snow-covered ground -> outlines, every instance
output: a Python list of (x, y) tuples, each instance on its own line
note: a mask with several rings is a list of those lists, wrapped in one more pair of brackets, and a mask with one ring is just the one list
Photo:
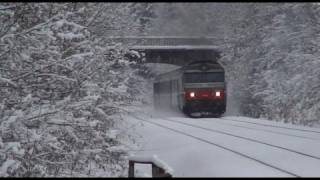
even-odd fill
[[(150, 107), (150, 111), (145, 109), (149, 113), (137, 113), (133, 116), (128, 116), (126, 121), (135, 127), (134, 131), (138, 133), (140, 137), (138, 139), (141, 146), (131, 151), (131, 155), (151, 157), (155, 155), (173, 169), (173, 177), (290, 177), (294, 176), (305, 177), (320, 177), (320, 129), (303, 127), (265, 120), (242, 117), (230, 116), (219, 118), (204, 118), (194, 119), (185, 117), (183, 114), (176, 112), (166, 112), (158, 113), (152, 112)], [(144, 176), (151, 173), (150, 169), (141, 167), (136, 169)]]

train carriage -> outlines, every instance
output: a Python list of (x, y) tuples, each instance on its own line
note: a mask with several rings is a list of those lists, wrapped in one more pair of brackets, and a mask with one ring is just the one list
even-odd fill
[(170, 72), (162, 74), (156, 77), (154, 83), (154, 104), (156, 108), (178, 108), (190, 117), (208, 115), (220, 116), (226, 111), (226, 92), (225, 73), (223, 67), (219, 63), (211, 61), (197, 61)]

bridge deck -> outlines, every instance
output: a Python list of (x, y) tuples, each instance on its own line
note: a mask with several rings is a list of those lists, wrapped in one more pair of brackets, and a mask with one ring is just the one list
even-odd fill
[(108, 43), (106, 48), (113, 49), (120, 43), (126, 46), (130, 49), (139, 51), (143, 51), (145, 55), (146, 62), (153, 63), (163, 63), (179, 65), (184, 65), (193, 61), (202, 60), (210, 60), (215, 61), (220, 58), (221, 46), (219, 46), (220, 39), (214, 37), (184, 36), (125, 36), (121, 37), (117, 36), (118, 37), (107, 37)]
[(133, 49), (218, 49), (217, 43), (216, 43), (218, 39), (214, 37), (207, 37), (189, 36), (191, 37), (183, 36), (128, 36), (120, 37), (116, 36), (118, 37), (110, 37), (106, 38), (109, 39), (110, 43), (109, 48), (114, 47), (114, 44), (121, 43), (125, 44), (129, 46)]

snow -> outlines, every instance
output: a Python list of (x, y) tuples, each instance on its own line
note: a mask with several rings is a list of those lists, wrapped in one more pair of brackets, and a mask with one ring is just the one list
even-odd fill
[(8, 83), (9, 84), (15, 87), (17, 87), (16, 83), (15, 83), (9, 79), (3, 77), (2, 78), (0, 74), (0, 82)]
[(6, 144), (5, 151), (9, 151), (10, 150), (14, 153), (19, 155), (23, 155), (24, 154), (24, 150), (20, 148), (22, 147), (21, 146), (19, 142), (10, 142)]
[[(252, 4), (246, 6), (212, 5), (184, 4), (157, 6), (132, 6), (125, 3), (120, 5), (91, 3), (87, 5), (61, 4), (12, 4), (0, 5), (1, 14), (0, 53), (1, 60), (0, 77), (0, 176), (62, 176), (71, 171), (70, 176), (119, 176), (120, 171), (125, 169), (122, 153), (107, 154), (101, 151), (105, 147), (112, 152), (121, 152), (132, 151), (173, 169), (176, 176), (290, 176), (295, 174), (299, 176), (318, 176), (320, 151), (320, 129), (282, 123), (288, 122), (316, 127), (320, 127), (319, 44), (319, 32), (320, 24), (314, 19), (320, 11), (314, 4), (307, 5), (294, 5), (290, 4), (263, 6)], [(148, 108), (138, 115), (157, 124), (146, 123), (128, 116), (128, 129), (111, 129), (121, 123), (123, 111), (133, 111), (123, 106), (134, 101), (141, 101), (147, 93), (152, 93), (149, 88), (144, 88), (145, 79), (138, 77), (141, 71), (147, 77), (149, 72), (144, 69), (144, 64), (137, 63), (133, 67), (121, 53), (128, 50), (128, 46), (118, 42), (115, 53), (108, 52), (106, 45), (108, 41), (106, 36), (128, 40), (147, 40), (134, 43), (136, 49), (222, 49), (221, 63), (226, 67), (228, 86), (228, 113), (237, 114), (245, 114), (257, 117), (266, 117), (273, 121), (232, 116), (217, 118), (190, 119), (176, 113), (148, 114)], [(201, 46), (192, 46), (196, 41), (186, 41), (178, 38), (215, 38)], [(158, 18), (144, 17), (149, 22), (142, 27), (137, 16), (154, 14)], [(152, 71), (157, 74), (172, 70), (169, 66), (155, 67)], [(67, 155), (71, 151), (77, 151), (80, 158), (75, 167), (67, 164), (75, 162), (76, 157)], [(129, 141), (136, 138), (142, 146), (128, 147)], [(157, 35), (171, 35), (178, 34), (182, 36), (125, 36), (139, 34)], [(89, 155), (97, 152), (95, 157), (100, 160), (94, 163)], [(249, 159), (239, 154), (245, 154), (258, 160)], [(131, 127), (136, 130), (128, 138)], [(122, 145), (124, 136), (130, 140)], [(281, 172), (274, 166), (292, 173)], [(130, 51), (137, 56), (141, 55), (136, 51)], [(266, 162), (272, 166), (267, 166), (258, 161)], [(204, 35), (190, 37), (186, 35)], [(61, 167), (55, 169), (55, 163)], [(27, 158), (28, 153), (34, 157)]]
[[(167, 164), (173, 169), (173, 177), (290, 177), (294, 176), (307, 177), (318, 177), (320, 173), (318, 170), (320, 166), (320, 154), (318, 150), (320, 147), (320, 134), (316, 133), (320, 129), (314, 128), (310, 128), (271, 121), (237, 116), (233, 116), (220, 118), (202, 118), (198, 119), (186, 118), (183, 114), (176, 112), (154, 112), (151, 107), (143, 109), (143, 113), (136, 113), (134, 117), (130, 116), (126, 117), (126, 121), (131, 124), (135, 124), (135, 130), (141, 137), (139, 140), (140, 148), (135, 151), (135, 157), (130, 159), (143, 160), (150, 160), (155, 155), (161, 157), (161, 160)], [(257, 160), (249, 159), (231, 151), (235, 151), (248, 156)], [(138, 120), (140, 119), (151, 121), (153, 124)], [(196, 138), (200, 138), (213, 144), (206, 143)], [(180, 132), (180, 133), (164, 128), (167, 127)], [(187, 124), (193, 125), (198, 127), (191, 127)], [(242, 122), (240, 121), (246, 121), (251, 123)], [(181, 122), (186, 124), (179, 124)], [(188, 134), (192, 136), (184, 135)]]
[(122, 145), (118, 145), (120, 146), (113, 146), (108, 148), (109, 151), (116, 152), (126, 152), (128, 148)]
[(83, 38), (85, 37), (81, 34), (76, 34), (71, 32), (69, 33), (58, 33), (57, 36), (63, 39), (69, 40), (77, 38)]
[(77, 80), (76, 79), (68, 78), (69, 77), (59, 75), (47, 73), (40, 73), (42, 74), (38, 74), (38, 76), (50, 76), (61, 79), (69, 81), (77, 82)]
[(8, 169), (13, 166), (17, 163), (15, 160), (10, 159), (10, 160), (5, 161), (2, 165), (0, 169), (0, 175), (1, 177), (5, 177), (9, 176), (7, 173)]
[(275, 126), (287, 128), (299, 129), (300, 130), (314, 131), (320, 133), (320, 129), (318, 128), (306, 127), (290, 124), (282, 122), (280, 122), (269, 120), (262, 118), (258, 119), (245, 117), (241, 116), (227, 116), (229, 117), (224, 117), (224, 119), (235, 119), (239, 121), (254, 123), (259, 124), (266, 126)]
[(134, 50), (130, 50), (129, 52), (133, 55), (138, 58), (141, 58), (140, 53)]
[(106, 135), (111, 138), (116, 138), (119, 133), (119, 130), (113, 129), (108, 131), (107, 130)]
[(80, 25), (73, 22), (70, 22), (64, 19), (61, 19), (61, 20), (54, 22), (56, 23), (56, 27), (60, 28), (64, 25), (68, 25), (74, 27), (76, 29), (83, 29), (87, 27), (85, 27)]

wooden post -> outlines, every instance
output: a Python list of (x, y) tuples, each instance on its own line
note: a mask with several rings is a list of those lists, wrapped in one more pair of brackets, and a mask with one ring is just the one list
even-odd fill
[(129, 167), (128, 176), (129, 178), (133, 178), (134, 176), (134, 162), (130, 160), (129, 161)]
[(156, 164), (152, 163), (152, 177), (167, 177), (171, 178), (172, 176), (171, 174), (167, 173), (166, 173), (164, 169), (155, 165)]
[(129, 164), (128, 177), (130, 178), (134, 178), (134, 164), (136, 163), (147, 164), (151, 164), (152, 166), (152, 177), (165, 177), (172, 178), (172, 175), (169, 173), (165, 172), (165, 170), (163, 168), (159, 167), (155, 164), (153, 162), (147, 161), (137, 161), (129, 160)]

